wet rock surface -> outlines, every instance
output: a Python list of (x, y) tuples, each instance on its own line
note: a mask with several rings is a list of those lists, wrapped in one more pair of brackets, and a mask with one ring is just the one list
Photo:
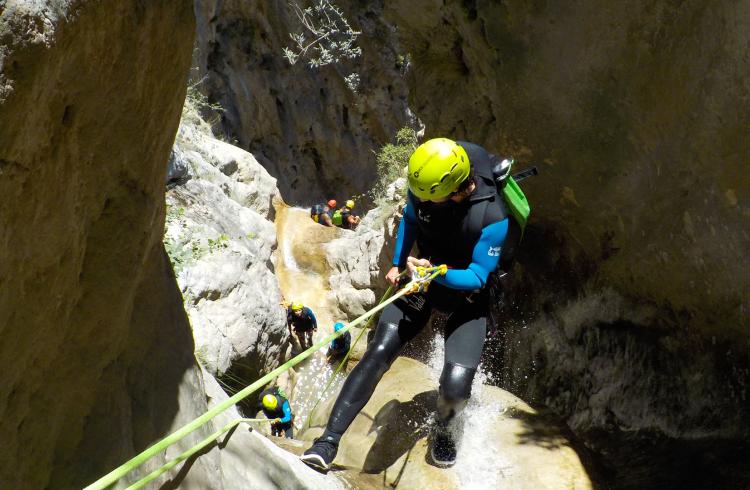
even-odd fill
[[(470, 406), (466, 409), (459, 435), (459, 457), (455, 467), (445, 470), (429, 464), (428, 434), (437, 396), (437, 376), (431, 369), (417, 361), (402, 357), (397, 359), (378, 385), (372, 397), (342, 439), (335, 464), (347, 469), (382, 475), (384, 485), (412, 488), (566, 488), (583, 489), (592, 488), (591, 479), (578, 456), (566, 438), (564, 430), (509, 393), (491, 386), (476, 386)], [(331, 398), (316, 414), (311, 427), (300, 436), (308, 441), (321, 434), (335, 398)]]

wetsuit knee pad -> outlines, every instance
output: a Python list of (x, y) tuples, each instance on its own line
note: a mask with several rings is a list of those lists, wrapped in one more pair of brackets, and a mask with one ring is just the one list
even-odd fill
[(444, 421), (448, 421), (461, 411), (467, 403), (471, 393), (471, 387), (476, 370), (455, 364), (450, 363), (446, 363), (443, 369), (440, 379), (440, 386), (438, 404), (438, 413), (440, 418)]

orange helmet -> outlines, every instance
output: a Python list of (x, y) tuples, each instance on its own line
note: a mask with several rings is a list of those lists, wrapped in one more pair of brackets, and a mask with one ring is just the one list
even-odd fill
[(335, 199), (331, 199), (327, 201), (327, 204), (329, 208), (335, 208), (337, 204), (337, 202)]

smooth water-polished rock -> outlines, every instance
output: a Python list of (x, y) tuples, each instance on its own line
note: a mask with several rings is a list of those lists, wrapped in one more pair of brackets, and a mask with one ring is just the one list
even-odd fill
[[(372, 397), (342, 439), (335, 463), (348, 469), (381, 474), (385, 484), (407, 488), (471, 488), (556, 489), (560, 488), (589, 489), (594, 487), (581, 459), (571, 445), (562, 426), (545, 418), (518, 398), (501, 389), (475, 382), (472, 399), (460, 419), (459, 454), (456, 465), (450, 469), (439, 469), (429, 463), (428, 435), (437, 397), (437, 374), (427, 366), (412, 359), (400, 356), (382, 379)], [(310, 441), (321, 433), (336, 397), (332, 397), (320, 406), (309, 429), (300, 436)]]

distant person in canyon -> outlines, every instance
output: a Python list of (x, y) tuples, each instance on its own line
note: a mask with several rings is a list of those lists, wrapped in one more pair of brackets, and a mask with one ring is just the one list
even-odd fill
[(300, 302), (295, 301), (291, 303), (287, 310), (287, 323), (290, 335), (296, 335), (300, 345), (303, 350), (312, 346), (313, 333), (317, 330), (317, 320), (312, 310), (308, 307), (306, 307)]
[[(403, 217), (399, 225), (392, 267), (385, 277), (395, 287), (404, 268), (414, 271), (417, 266), (448, 265), (447, 273), (435, 279), (427, 292), (418, 292), (398, 299), (383, 310), (374, 335), (364, 356), (347, 378), (331, 412), (325, 431), (300, 458), (314, 469), (326, 471), (335, 458), (341, 437), (370, 398), (381, 378), (406, 344), (417, 335), (427, 323), (433, 310), (438, 310), (448, 317), (445, 326), (445, 359), (441, 376), (437, 408), (438, 418), (430, 438), (432, 463), (443, 468), (454, 465), (457, 455), (457, 446), (449, 424), (467, 404), (485, 340), (488, 309), (488, 292), (486, 286), (489, 276), (497, 269), (508, 270), (510, 257), (520, 236), (520, 230), (499, 190), (499, 179), (492, 171), (500, 160), (478, 145), (438, 137), (421, 144), (410, 157), (408, 168), (409, 191)], [(409, 256), (415, 242), (420, 252), (418, 257)]]
[[(351, 334), (347, 331), (342, 335), (333, 340), (330, 345), (326, 355), (328, 362), (333, 362), (343, 358), (349, 351), (351, 343)], [(344, 323), (340, 322), (336, 322), (334, 326), (334, 331), (337, 332), (344, 328)]]
[(324, 204), (316, 204), (311, 207), (311, 219), (317, 223), (321, 224), (328, 227), (333, 227), (334, 225), (332, 219), (333, 214), (337, 204), (337, 200), (331, 199)]
[(282, 390), (278, 387), (274, 387), (263, 391), (260, 395), (262, 410), (266, 418), (272, 420), (271, 425), (271, 432), (273, 436), (281, 437), (283, 431), (285, 438), (293, 438), (293, 417), (289, 401)]
[[(346, 201), (345, 205), (339, 210), (340, 218), (338, 226), (339, 226), (345, 229), (354, 230), (360, 222), (360, 217), (353, 213), (353, 209), (355, 206), (355, 202), (351, 199)], [(334, 224), (336, 224), (336, 220), (334, 216)]]

